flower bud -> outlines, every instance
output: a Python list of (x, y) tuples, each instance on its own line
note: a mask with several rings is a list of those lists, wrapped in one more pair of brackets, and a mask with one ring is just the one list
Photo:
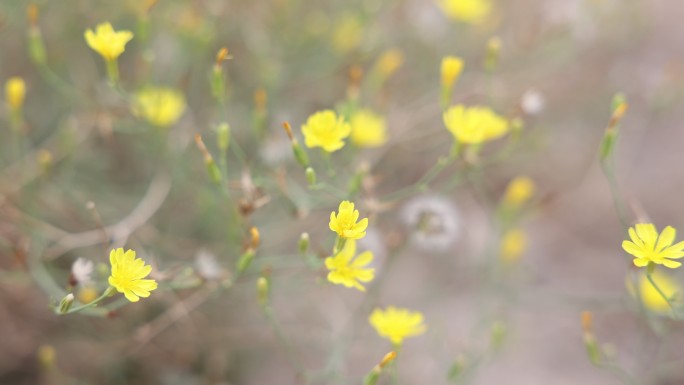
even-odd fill
[(28, 39), (28, 47), (29, 55), (34, 64), (41, 66), (45, 64), (46, 60), (46, 52), (40, 29), (37, 23), (38, 21), (38, 7), (34, 4), (30, 4), (27, 9), (27, 17), (29, 22)]
[(254, 226), (250, 228), (250, 237), (251, 237), (250, 241), (250, 245), (252, 249), (256, 249), (259, 247), (260, 243), (260, 233), (258, 229), (258, 228), (254, 227)]
[(309, 234), (305, 232), (301, 234), (298, 244), (298, 248), (300, 253), (304, 255), (307, 253), (310, 243), (310, 241)]
[(257, 279), (257, 285), (258, 301), (261, 306), (263, 306), (267, 304), (269, 300), (269, 295), (270, 287), (269, 282), (267, 278), (262, 276)]
[(519, 207), (526, 203), (534, 194), (535, 190), (535, 184), (533, 180), (526, 176), (518, 176), (509, 183), (503, 197), (503, 204), (510, 207)]
[(59, 307), (59, 314), (65, 314), (68, 312), (72, 305), (74, 301), (74, 296), (72, 293), (68, 293), (61, 301)]
[(50, 370), (54, 368), (56, 363), (56, 352), (54, 347), (50, 345), (41, 345), (38, 349), (36, 354), (37, 360), (41, 367), (45, 370)]
[(316, 183), (316, 175), (315, 170), (311, 167), (307, 167), (305, 171), (305, 175), (309, 186), (314, 186)]
[(248, 248), (240, 257), (237, 263), (237, 274), (241, 274), (248, 269), (254, 259), (255, 253), (254, 249), (250, 248)]
[(490, 72), (494, 71), (498, 63), (500, 55), (501, 47), (502, 43), (500, 38), (496, 36), (489, 38), (487, 45), (486, 54), (484, 64), (485, 69)]
[(217, 142), (218, 147), (221, 151), (225, 151), (228, 149), (230, 142), (230, 127), (228, 123), (220, 123), (217, 128)]
[(22, 109), (24, 103), (26, 92), (26, 86), (24, 80), (20, 77), (12, 77), (6, 82), (5, 87), (6, 100), (11, 110), (18, 111)]

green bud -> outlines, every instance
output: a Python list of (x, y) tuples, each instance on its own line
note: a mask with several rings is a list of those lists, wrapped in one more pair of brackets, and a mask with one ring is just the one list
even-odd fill
[(222, 123), (217, 126), (218, 144), (218, 148), (223, 151), (225, 151), (228, 149), (230, 142), (230, 127), (228, 123)]
[(223, 102), (225, 95), (225, 81), (222, 67), (219, 65), (215, 65), (212, 70), (211, 81), (212, 94), (217, 101)]
[(305, 150), (301, 147), (297, 141), (293, 140), (292, 145), (293, 151), (295, 158), (301, 166), (305, 167), (309, 167), (309, 159), (307, 154)]
[(626, 104), (626, 98), (624, 94), (622, 93), (617, 93), (613, 96), (612, 103), (612, 111), (614, 111), (621, 106), (625, 104)]
[(217, 184), (221, 182), (222, 178), (221, 172), (219, 168), (213, 160), (214, 159), (210, 159), (206, 161), (207, 172), (208, 171), (210, 178), (213, 182)]
[(300, 253), (304, 255), (307, 253), (310, 243), (310, 241), (309, 234), (305, 232), (301, 234), (298, 244), (298, 248)]
[(591, 363), (597, 366), (601, 364), (601, 352), (592, 334), (588, 333), (584, 333), (584, 342), (588, 357)]
[(59, 307), (59, 313), (62, 314), (66, 314), (69, 310), (74, 301), (74, 296), (72, 293), (68, 293), (61, 301)]
[(364, 380), (363, 384), (366, 385), (375, 385), (377, 382), (380, 376), (381, 371), (374, 369), (364, 378)]
[(501, 39), (495, 36), (488, 39), (486, 53), (484, 64), (485, 69), (489, 72), (493, 72), (498, 64), (500, 55), (501, 47)]
[(242, 254), (237, 263), (237, 270), (238, 274), (240, 274), (247, 270), (251, 264), (253, 260), (255, 255), (255, 251), (252, 248), (248, 249)]
[(607, 159), (612, 153), (614, 148), (616, 136), (616, 130), (607, 130), (602, 140), (600, 150), (600, 160), (603, 161)]
[(492, 326), (491, 333), (491, 345), (494, 350), (498, 350), (502, 346), (507, 334), (506, 325), (502, 322), (498, 321)]
[(257, 283), (258, 303), (263, 306), (268, 303), (270, 287), (269, 282), (267, 278), (263, 276), (258, 278)]
[(467, 364), (466, 359), (463, 355), (459, 355), (455, 360), (451, 366), (447, 375), (449, 381), (454, 382), (456, 381), (463, 375), (467, 368)]
[(316, 184), (316, 174), (314, 169), (310, 167), (307, 167), (305, 172), (306, 178), (309, 184), (309, 186), (312, 186)]
[(44, 44), (40, 30), (36, 27), (32, 27), (29, 29), (28, 42), (28, 46), (29, 54), (34, 64), (41, 66), (46, 63), (46, 52)]

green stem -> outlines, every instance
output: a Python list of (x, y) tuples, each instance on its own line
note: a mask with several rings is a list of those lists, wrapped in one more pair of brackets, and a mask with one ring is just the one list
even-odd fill
[(462, 147), (459, 142), (455, 142), (448, 157), (440, 157), (434, 166), (414, 184), (397, 191), (386, 196), (383, 200), (399, 200), (411, 195), (416, 192), (424, 191), (435, 178), (440, 175), (443, 170), (455, 160), (457, 159), (461, 151)]
[(117, 88), (119, 81), (119, 73), (118, 64), (117, 60), (106, 60), (106, 66), (108, 78), (113, 88)]
[(102, 295), (89, 303), (79, 306), (71, 308), (67, 311), (63, 313), (58, 313), (61, 315), (70, 314), (75, 313), (88, 308), (95, 306), (104, 299), (108, 297), (113, 294), (115, 289), (113, 287), (109, 286), (103, 293)]
[(272, 327), (280, 343), (283, 347), (286, 353), (286, 356), (292, 367), (296, 370), (298, 375), (305, 374), (305, 369), (293, 347), (280, 325), (274, 314), (272, 307), (267, 304), (263, 306), (264, 314)]

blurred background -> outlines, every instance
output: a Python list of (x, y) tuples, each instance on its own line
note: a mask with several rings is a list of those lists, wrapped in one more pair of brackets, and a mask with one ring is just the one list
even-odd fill
[[(629, 224), (644, 222), (681, 227), (684, 210), (680, 205), (683, 120), (684, 3), (673, 0), (562, 0), (476, 1), (472, 0), (320, 1), (285, 0), (62, 2), (0, 0), (0, 79), (23, 78), (26, 90), (19, 121), (5, 97), (0, 134), (0, 384), (362, 384), (362, 379), (392, 347), (367, 322), (373, 308), (395, 305), (423, 312), (428, 332), (407, 341), (382, 384), (683, 384), (682, 325), (666, 309), (642, 309), (629, 287), (640, 275), (620, 246)], [(373, 149), (354, 142), (328, 157), (309, 149), (319, 188), (310, 188), (280, 123), (291, 122), (295, 136), (303, 144), (300, 127), (312, 113), (326, 108), (344, 112), (359, 107), (371, 109), (386, 120), (387, 141)], [(466, 63), (452, 93), (452, 104), (486, 105), (516, 124), (515, 133), (483, 147), (477, 157), (456, 161), (434, 174), (440, 158), (449, 154), (454, 139), (441, 122), (440, 61), (452, 54)], [(328, 283), (323, 262), (334, 240), (327, 221), (342, 199), (352, 199), (371, 225), (359, 248), (373, 251), (376, 277), (365, 293)], [(128, 303), (119, 295), (86, 312), (58, 316), (53, 309), (69, 291), (81, 302), (107, 286), (109, 248), (132, 248), (153, 267), (160, 288), (138, 303)], [(120, 84), (110, 85), (103, 59), (86, 45), (84, 31), (106, 21), (135, 35), (119, 58)], [(170, 124), (160, 124), (131, 108), (142, 90), (157, 87), (173, 90), (182, 99)], [(611, 102), (621, 92), (629, 103), (608, 168), (601, 168), (598, 151), (613, 112)], [(510, 212), (505, 196), (510, 182), (523, 174), (533, 181), (528, 197)], [(221, 181), (214, 181), (194, 140), (198, 133), (220, 167)], [(253, 263), (239, 275), (235, 264), (253, 243), (252, 226), (261, 234)], [(93, 270), (91, 283), (73, 282), (78, 257)], [(219, 144), (223, 122), (230, 125), (230, 143), (225, 155)], [(475, 2), (488, 5), (478, 18), (458, 6)], [(269, 279), (267, 306), (257, 289), (258, 277)], [(309, 233), (310, 247), (302, 252), (301, 233)], [(669, 270), (671, 280), (682, 282), (682, 273)], [(216, 58), (224, 46), (229, 58)]]

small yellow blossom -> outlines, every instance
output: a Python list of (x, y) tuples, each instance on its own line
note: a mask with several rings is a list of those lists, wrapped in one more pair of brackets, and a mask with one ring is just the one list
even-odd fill
[(393, 345), (401, 345), (405, 338), (421, 335), (427, 330), (427, 326), (423, 323), (424, 319), (422, 312), (413, 312), (407, 309), (390, 306), (384, 310), (377, 308), (373, 311), (369, 318), (370, 323), (381, 337), (389, 339)]
[(355, 257), (356, 249), (356, 242), (353, 240), (348, 240), (343, 248), (337, 255), (329, 257), (325, 259), (325, 265), (330, 271), (327, 278), (331, 283), (337, 284), (341, 284), (349, 288), (353, 287), (363, 292), (367, 291), (364, 286), (359, 282), (370, 282), (374, 277), (374, 269), (365, 267), (373, 261), (373, 255), (371, 251), (366, 251)]
[[(670, 306), (663, 296), (658, 291), (649, 281), (645, 274), (639, 277), (638, 283), (640, 299), (647, 308), (655, 312), (666, 313), (670, 311)], [(663, 294), (670, 298), (674, 296), (681, 291), (681, 287), (672, 277), (661, 271), (655, 270), (651, 277)], [(632, 296), (637, 296), (631, 280), (627, 280), (627, 288)], [(670, 302), (674, 302), (671, 298)]]
[(87, 285), (79, 288), (77, 295), (77, 299), (83, 304), (87, 304), (92, 302), (98, 297), (98, 293), (96, 289), (91, 285)]
[(512, 263), (518, 261), (527, 248), (527, 236), (521, 229), (513, 229), (508, 231), (503, 235), (500, 246), (500, 255), (503, 262)]
[(440, 7), (447, 16), (452, 19), (474, 24), (478, 24), (484, 21), (490, 13), (492, 9), (491, 0), (439, 0), (438, 2)]
[(457, 105), (449, 108), (443, 115), (444, 124), (459, 142), (466, 144), (478, 144), (499, 138), (507, 133), (509, 129), (507, 120), (498, 115), (487, 107), (480, 106), (468, 107), (461, 105)]
[(627, 240), (623, 241), (622, 246), (625, 251), (635, 257), (633, 261), (634, 265), (638, 267), (642, 267), (646, 266), (651, 262), (655, 264), (661, 264), (669, 268), (676, 268), (682, 265), (680, 262), (670, 260), (684, 258), (684, 241), (673, 245), (676, 237), (676, 230), (670, 226), (665, 227), (659, 235), (655, 225), (650, 224), (637, 224), (633, 227), (630, 227), (628, 231), (631, 241)]
[(5, 91), (6, 99), (7, 103), (11, 109), (16, 111), (21, 109), (24, 103), (26, 91), (26, 86), (24, 80), (20, 77), (12, 77), (6, 82), (5, 87)]
[(86, 30), (84, 35), (88, 46), (98, 53), (107, 61), (115, 61), (125, 50), (125, 46), (133, 37), (133, 33), (127, 30), (115, 31), (109, 22), (98, 24), (94, 33), (91, 29)]
[(53, 369), (56, 363), (56, 352), (55, 348), (51, 345), (40, 345), (36, 353), (36, 357), (39, 364), (45, 369)]
[(145, 298), (150, 296), (150, 292), (157, 288), (157, 284), (155, 280), (149, 279), (142, 279), (150, 274), (152, 267), (148, 265), (141, 259), (136, 258), (136, 252), (133, 250), (128, 250), (124, 252), (124, 248), (117, 248), (110, 251), (111, 274), (108, 280), (109, 284), (119, 292), (124, 294), (127, 299), (132, 302), (137, 302), (141, 296)]
[(357, 222), (359, 215), (359, 211), (354, 209), (354, 203), (347, 201), (342, 201), (339, 206), (337, 216), (335, 212), (331, 212), (329, 226), (331, 230), (337, 233), (340, 238), (356, 240), (362, 238), (366, 235), (365, 231), (368, 225), (368, 219), (365, 218)]
[(387, 79), (391, 76), (400, 68), (404, 61), (404, 55), (400, 50), (396, 49), (391, 49), (382, 53), (380, 57), (376, 60), (375, 67), (377, 72), (383, 79)]
[(315, 113), (308, 118), (307, 122), (303, 125), (301, 129), (305, 139), (305, 145), (310, 148), (317, 147), (321, 147), (325, 151), (331, 153), (340, 149), (345, 145), (344, 139), (350, 135), (351, 129), (351, 125), (345, 121), (342, 116), (338, 117), (334, 111), (330, 110), (324, 110)]
[(447, 56), (442, 59), (441, 64), (441, 79), (442, 87), (445, 88), (450, 89), (459, 77), (461, 73), (464, 66), (464, 62), (461, 58), (453, 56)]
[(353, 114), (350, 120), (351, 126), (351, 139), (353, 143), (361, 147), (377, 147), (382, 145), (387, 141), (386, 126), (385, 119), (369, 110), (358, 110)]
[(132, 113), (136, 116), (143, 118), (152, 124), (159, 127), (167, 127), (175, 123), (182, 115), (185, 109), (185, 99), (182, 93), (174, 89), (163, 87), (150, 87), (140, 90), (134, 97), (131, 107)]
[(527, 202), (534, 194), (535, 190), (535, 184), (533, 180), (526, 176), (518, 176), (509, 183), (504, 194), (503, 203), (509, 206), (520, 206)]
[(336, 22), (332, 34), (332, 44), (334, 49), (339, 53), (344, 54), (358, 47), (362, 40), (364, 29), (359, 17), (351, 13), (345, 13)]

